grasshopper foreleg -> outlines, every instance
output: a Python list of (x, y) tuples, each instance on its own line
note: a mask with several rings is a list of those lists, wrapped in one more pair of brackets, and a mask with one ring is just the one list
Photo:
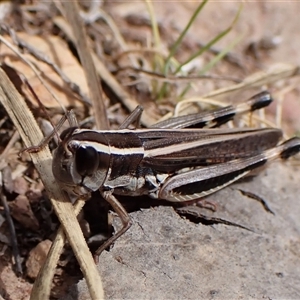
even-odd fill
[(117, 214), (120, 217), (123, 227), (110, 238), (99, 247), (96, 251), (94, 255), (95, 262), (97, 263), (100, 255), (103, 251), (111, 245), (130, 228), (132, 224), (131, 218), (130, 217), (125, 209), (112, 193), (112, 191), (100, 191), (103, 198), (110, 204), (113, 209)]

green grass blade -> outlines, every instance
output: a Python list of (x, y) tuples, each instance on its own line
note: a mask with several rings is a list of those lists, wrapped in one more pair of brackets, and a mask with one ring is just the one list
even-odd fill
[(202, 75), (204, 74), (208, 71), (218, 62), (232, 50), (241, 40), (243, 36), (244, 35), (240, 35), (240, 36), (236, 38), (225, 48), (216, 56), (207, 64), (198, 72), (198, 75)]
[[(149, 14), (151, 25), (152, 30), (153, 44), (154, 48), (159, 49), (161, 48), (161, 40), (158, 25), (155, 14), (154, 9), (152, 4), (152, 0), (144, 0), (145, 3)], [(152, 64), (152, 70), (154, 71), (163, 72), (165, 63), (163, 58), (162, 57), (158, 55), (154, 55), (154, 58), (151, 64)], [(152, 93), (156, 94), (159, 87), (159, 84), (154, 80), (151, 81), (152, 89)]]
[(197, 16), (204, 6), (208, 1), (209, 0), (204, 0), (198, 7), (190, 19), (188, 23), (172, 47), (166, 60), (164, 70), (164, 74), (167, 75), (168, 67), (169, 69), (170, 59), (173, 57), (181, 43), (184, 37), (191, 26), (194, 22)]
[(194, 59), (202, 54), (215, 44), (217, 42), (229, 33), (237, 21), (241, 11), (241, 7), (243, 6), (240, 6), (239, 10), (236, 15), (233, 21), (228, 28), (223, 31), (215, 37), (203, 47), (197, 51), (197, 52), (192, 55), (184, 62), (179, 66), (177, 68), (175, 71), (175, 74), (179, 72), (183, 66), (187, 64)]
[(159, 49), (161, 46), (161, 41), (159, 32), (158, 25), (155, 15), (153, 7), (152, 2), (151, 0), (144, 0), (147, 7), (147, 9), (149, 13), (151, 25), (153, 37), (154, 39), (154, 44), (155, 48)]

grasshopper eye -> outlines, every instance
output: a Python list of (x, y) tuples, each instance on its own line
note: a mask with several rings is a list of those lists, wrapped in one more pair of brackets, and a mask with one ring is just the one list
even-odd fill
[(76, 150), (75, 155), (75, 163), (77, 170), (78, 173), (82, 176), (92, 176), (96, 171), (98, 167), (99, 161), (99, 157), (97, 151), (92, 147), (81, 146)]

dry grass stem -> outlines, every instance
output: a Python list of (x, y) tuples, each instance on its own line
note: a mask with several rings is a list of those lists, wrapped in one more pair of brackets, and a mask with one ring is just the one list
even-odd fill
[[(52, 173), (52, 156), (47, 146), (37, 153), (31, 154), (32, 160), (38, 172), (47, 192), (56, 213), (64, 229), (65, 233), (79, 263), (82, 271), (87, 281), (92, 299), (99, 299), (103, 298), (103, 291), (100, 277), (82, 233), (71, 203), (64, 193), (59, 188)], [(26, 147), (36, 145), (44, 138), (32, 114), (21, 95), (17, 91), (3, 70), (0, 68), (0, 98), (1, 102), (18, 131)], [(50, 291), (50, 286), (44, 286), (43, 281), (39, 281), (42, 285), (34, 285), (32, 292), (31, 299), (48, 299)], [(56, 261), (52, 261), (48, 263), (56, 266)]]
[[(103, 64), (95, 53), (91, 50), (90, 50), (97, 72), (100, 77), (106, 83), (119, 99), (120, 101), (130, 112), (134, 110), (139, 104), (135, 99), (130, 96), (114, 77), (107, 69), (104, 64)], [(56, 17), (53, 21), (55, 24), (57, 26), (67, 35), (68, 39), (75, 43), (75, 39), (72, 33), (71, 28), (65, 21), (62, 17)], [(147, 127), (155, 123), (157, 121), (152, 117), (145, 111), (142, 116), (141, 123)]]
[[(240, 83), (232, 85), (231, 86), (215, 90), (211, 92), (201, 96), (200, 102), (203, 102), (203, 98), (214, 98), (223, 99), (227, 97), (231, 94), (241, 91), (245, 91), (252, 88), (259, 88), (265, 85), (270, 84), (279, 80), (299, 75), (299, 66), (292, 65), (286, 64), (277, 64), (272, 66), (267, 72), (262, 71), (258, 72), (246, 78)], [(185, 99), (178, 104), (179, 108), (175, 107), (176, 115), (184, 115), (191, 105), (185, 105)], [(167, 119), (171, 117), (173, 113), (170, 113), (166, 115), (161, 119)], [(196, 102), (196, 101), (188, 99), (187, 102)]]
[(84, 26), (82, 21), (79, 15), (79, 11), (77, 1), (65, 1), (61, 3), (63, 7), (66, 17), (72, 28), (72, 30), (75, 41), (76, 48), (78, 52), (80, 59), (87, 81), (90, 95), (93, 107), (93, 111), (95, 118), (95, 124), (98, 129), (108, 129), (109, 127), (108, 120), (106, 115), (106, 111), (102, 95), (102, 89), (99, 83), (99, 79), (96, 73), (95, 67), (90, 53), (90, 48), (88, 47), (87, 38)]

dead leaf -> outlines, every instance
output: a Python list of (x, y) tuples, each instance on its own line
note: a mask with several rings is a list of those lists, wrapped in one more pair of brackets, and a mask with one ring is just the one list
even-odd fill
[[(88, 88), (82, 68), (69, 49), (66, 43), (61, 38), (54, 36), (48, 36), (43, 38), (39, 36), (33, 36), (24, 32), (22, 33), (18, 33), (19, 38), (25, 41), (29, 45), (31, 45), (48, 57), (68, 76), (70, 80), (78, 85), (82, 91), (87, 94)], [(23, 61), (11, 50), (3, 46), (1, 49), (1, 56), (5, 58), (3, 62), (18, 72), (24, 75), (37, 95), (39, 95), (41, 102), (48, 108), (60, 108), (60, 106), (53, 97), (41, 83), (30, 67)], [(58, 74), (47, 64), (36, 59), (31, 54), (22, 54), (41, 71), (42, 76), (50, 86), (52, 90), (65, 107), (73, 106), (77, 107), (82, 105), (80, 102), (74, 100), (75, 96), (69, 89)], [(28, 90), (23, 88), (23, 92), (30, 100), (34, 106), (38, 105)], [(7, 37), (5, 38), (12, 43), (11, 38)]]
[(12, 217), (22, 224), (25, 227), (33, 230), (36, 231), (39, 229), (39, 225), (38, 221), (35, 217), (31, 209), (30, 203), (28, 199), (25, 195), (19, 195), (15, 200), (9, 203), (10, 208)]

